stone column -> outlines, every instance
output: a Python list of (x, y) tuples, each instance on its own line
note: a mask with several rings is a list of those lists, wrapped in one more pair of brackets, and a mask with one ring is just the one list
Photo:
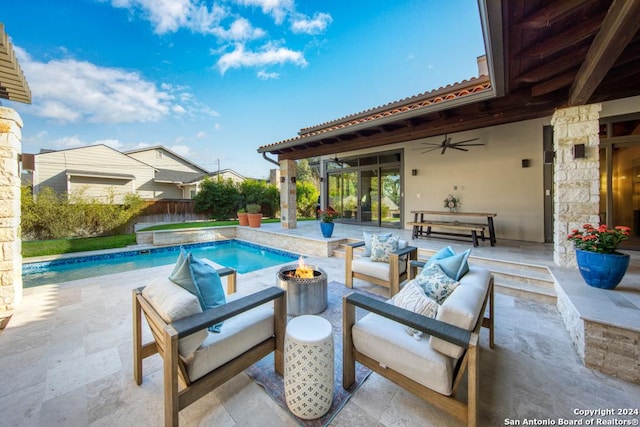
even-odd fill
[(12, 109), (0, 106), (0, 250), (0, 327), (3, 327), (11, 312), (19, 303), (22, 297), (22, 281), (21, 270), (22, 266), (20, 230), (21, 205), (20, 207), (21, 184), (18, 157), (21, 151), (21, 129), (23, 124), (19, 115)]
[(296, 176), (296, 162), (292, 160), (282, 160), (280, 163), (280, 173), (281, 181), (280, 185), (281, 215), (281, 227), (285, 229), (292, 229), (297, 227), (296, 210), (297, 203), (296, 184), (295, 180)]
[[(561, 267), (576, 267), (573, 244), (567, 240), (567, 235), (574, 229), (581, 228), (584, 223), (599, 225), (600, 193), (599, 132), (599, 121), (600, 103), (556, 110), (550, 121), (554, 128), (554, 147), (556, 155), (554, 165), (554, 262)], [(577, 144), (585, 144), (585, 158), (574, 159), (573, 148)]]

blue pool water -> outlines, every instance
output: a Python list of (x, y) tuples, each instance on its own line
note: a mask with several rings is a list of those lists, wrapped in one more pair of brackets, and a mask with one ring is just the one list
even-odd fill
[[(46, 284), (62, 282), (139, 269), (171, 264), (175, 263), (179, 253), (180, 246), (165, 248), (156, 248), (144, 251), (133, 251), (33, 263), (24, 263), (22, 270), (23, 286), (27, 288)], [(245, 273), (297, 260), (298, 255), (253, 244), (234, 240), (202, 243), (181, 246), (193, 253), (197, 258), (206, 258), (218, 264), (236, 269), (240, 273)]]

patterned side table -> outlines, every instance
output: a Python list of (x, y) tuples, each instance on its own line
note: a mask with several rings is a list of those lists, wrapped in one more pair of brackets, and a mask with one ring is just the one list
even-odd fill
[(334, 345), (332, 327), (330, 323), (322, 317), (311, 315), (303, 315), (293, 319), (287, 324), (285, 340), (284, 357), (284, 383), (286, 404), (297, 417), (308, 420), (322, 417), (330, 408), (333, 401), (334, 369)]

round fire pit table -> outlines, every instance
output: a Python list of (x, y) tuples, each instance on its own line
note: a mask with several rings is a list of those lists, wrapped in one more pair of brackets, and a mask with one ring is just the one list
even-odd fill
[(308, 420), (319, 418), (328, 412), (333, 402), (334, 370), (334, 344), (332, 327), (329, 321), (321, 317), (312, 315), (304, 315), (292, 319), (287, 325), (286, 329), (284, 353), (284, 382), (285, 398), (287, 405), (293, 414), (300, 418)]
[(287, 300), (287, 313), (292, 316), (317, 314), (322, 312), (326, 309), (328, 297), (327, 280), (327, 276), (325, 272), (316, 266), (305, 266), (313, 271), (313, 277), (305, 278), (293, 277), (298, 265), (289, 265), (281, 268), (277, 275), (277, 285), (286, 290)]

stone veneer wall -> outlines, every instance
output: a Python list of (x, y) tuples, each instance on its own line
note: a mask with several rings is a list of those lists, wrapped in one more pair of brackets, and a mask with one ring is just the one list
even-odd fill
[[(568, 241), (566, 236), (571, 230), (579, 228), (585, 223), (599, 224), (600, 182), (599, 147), (599, 121), (600, 103), (556, 110), (551, 120), (554, 130), (554, 147), (555, 151), (554, 174), (554, 262), (561, 267), (575, 267), (576, 263), (572, 243)], [(585, 144), (585, 158), (574, 159), (573, 148), (576, 144)]]
[(23, 125), (21, 118), (14, 110), (8, 108), (0, 107), (0, 244), (0, 318), (6, 318), (3, 314), (14, 309), (19, 303), (22, 297), (22, 279), (21, 272), (22, 260), (21, 255), (20, 222), (21, 215), (20, 208), (21, 184), (18, 160), (21, 150), (21, 129)]
[(640, 332), (628, 329), (624, 329), (583, 318), (570, 300), (568, 296), (560, 286), (556, 286), (557, 296), (557, 306), (579, 356), (586, 367), (598, 370), (606, 374), (640, 385)]
[(291, 179), (296, 177), (296, 162), (292, 160), (282, 160), (280, 163), (280, 176), (284, 178), (284, 182), (280, 183), (280, 191), (281, 225), (283, 229), (292, 229), (297, 227), (297, 218), (296, 220), (297, 209), (296, 183)]

